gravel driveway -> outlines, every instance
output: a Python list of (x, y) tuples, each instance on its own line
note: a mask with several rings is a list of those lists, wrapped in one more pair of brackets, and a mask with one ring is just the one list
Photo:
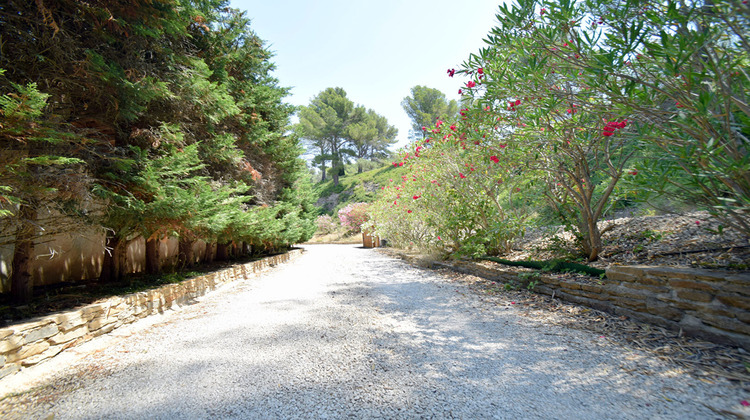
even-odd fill
[[(545, 325), (518, 315), (517, 305), (484, 302), (467, 288), (436, 272), (416, 268), (372, 250), (350, 245), (309, 245), (304, 255), (253, 280), (225, 287), (150, 324), (143, 322), (78, 352), (79, 357), (62, 365), (38, 392), (42, 397), (21, 396), (11, 400), (15, 405), (3, 414), (8, 416), (65, 419), (134, 418), (171, 419), (214, 418), (261, 419), (318, 418), (537, 418), (552, 419), (653, 418), (694, 419), (721, 418), (721, 410), (741, 410), (740, 401), (746, 398), (740, 388), (702, 382), (665, 367), (652, 369), (661, 363), (615, 345), (591, 333)], [(632, 363), (651, 366), (652, 375), (639, 374)]]

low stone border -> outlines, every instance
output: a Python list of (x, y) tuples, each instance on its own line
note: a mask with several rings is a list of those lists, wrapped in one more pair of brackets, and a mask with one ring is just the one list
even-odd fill
[[(715, 342), (738, 346), (750, 351), (750, 274), (694, 269), (646, 266), (612, 266), (606, 270), (607, 277), (602, 279), (580, 280), (544, 274), (533, 278), (536, 283), (533, 291), (608, 312), (629, 317)], [(519, 282), (518, 271), (489, 268), (472, 262), (458, 261), (449, 263), (434, 263), (439, 267), (444, 267), (500, 282)]]
[(283, 254), (268, 257), (244, 264), (239, 264), (178, 283), (163, 286), (159, 288), (111, 298), (70, 311), (62, 312), (34, 319), (30, 321), (0, 329), (0, 379), (17, 372), (25, 367), (36, 365), (55, 356), (64, 350), (78, 345), (94, 337), (109, 333), (121, 326), (187, 303), (214, 290), (220, 285), (256, 276), (270, 267), (290, 261), (303, 253), (303, 249), (296, 249)]

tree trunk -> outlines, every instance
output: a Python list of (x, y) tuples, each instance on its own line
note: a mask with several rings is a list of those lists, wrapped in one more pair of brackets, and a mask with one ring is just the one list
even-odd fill
[(127, 241), (119, 237), (108, 237), (105, 246), (111, 250), (109, 252), (105, 252), (100, 279), (104, 283), (119, 282), (123, 278), (126, 272)]
[(34, 205), (22, 204), (19, 210), (19, 226), (16, 232), (15, 247), (12, 263), (11, 286), (12, 303), (26, 303), (30, 301), (33, 296), (33, 282), (31, 272), (31, 265), (34, 248), (34, 238), (36, 231), (36, 226), (34, 222), (37, 216), (37, 210)]
[(216, 243), (207, 243), (206, 246), (204, 261), (207, 264), (213, 263), (216, 257), (217, 245)]
[(157, 274), (161, 273), (161, 265), (160, 246), (161, 242), (159, 238), (149, 238), (146, 242), (146, 272), (149, 274)]
[(180, 239), (179, 244), (179, 250), (178, 263), (180, 267), (194, 267), (194, 260), (193, 241)]
[(216, 260), (221, 261), (226, 261), (228, 258), (228, 250), (230, 243), (218, 243), (217, 245), (216, 256)]

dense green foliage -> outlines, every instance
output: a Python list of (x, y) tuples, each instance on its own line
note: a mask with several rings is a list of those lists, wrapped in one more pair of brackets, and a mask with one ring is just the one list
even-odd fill
[[(282, 102), (287, 93), (272, 75), (271, 55), (251, 29), (249, 20), (243, 13), (226, 7), (226, 1), (163, 0), (79, 1), (35, 2), (13, 0), (0, 7), (0, 70), (0, 135), (2, 168), (0, 174), (0, 216), (16, 229), (15, 248), (28, 254), (43, 233), (60, 233), (60, 228), (46, 214), (63, 214), (70, 222), (63, 230), (75, 236), (83, 224), (106, 229), (110, 249), (102, 276), (119, 277), (124, 272), (118, 261), (126, 242), (138, 234), (155, 241), (171, 234), (180, 237), (183, 264), (191, 265), (190, 244), (197, 240), (221, 244), (242, 242), (253, 245), (253, 252), (275, 251), (309, 238), (315, 229), (311, 190), (298, 182), (305, 170), (297, 137), (286, 133), (293, 107)], [(25, 270), (14, 265), (14, 277)]]
[(400, 245), (412, 245), (472, 255), (499, 254), (521, 233), (521, 223), (544, 220), (563, 224), (575, 235), (581, 256), (594, 261), (602, 248), (601, 218), (619, 202), (647, 199), (655, 193), (708, 211), (726, 225), (750, 234), (750, 157), (748, 92), (750, 77), (747, 73), (750, 8), (741, 2), (673, 2), (591, 0), (573, 1), (519, 0), (500, 6), (497, 27), (486, 37), (487, 46), (466, 60), (462, 68), (448, 73), (469, 78), (461, 88), (464, 103), (459, 118), (424, 127), (428, 136), (412, 145), (397, 163), (409, 172), (388, 187), (372, 209), (379, 234)]

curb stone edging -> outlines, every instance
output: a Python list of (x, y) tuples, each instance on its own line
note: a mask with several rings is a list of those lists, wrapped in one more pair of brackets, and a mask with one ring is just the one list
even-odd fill
[[(739, 347), (750, 351), (750, 273), (737, 273), (698, 269), (638, 265), (634, 266), (612, 266), (606, 269), (607, 276), (603, 279), (594, 279), (590, 282), (559, 278), (544, 274), (535, 279), (534, 292), (551, 296), (570, 302), (660, 326), (714, 342)], [(482, 277), (492, 281), (505, 283), (510, 282), (519, 283), (518, 271), (489, 268), (469, 261), (434, 262), (430, 265)]]
[(120, 296), (115, 296), (73, 310), (47, 315), (4, 328), (0, 328), (0, 380), (23, 369), (53, 358), (64, 350), (76, 346), (93, 338), (113, 331), (123, 325), (129, 324), (135, 321), (188, 303), (192, 300), (207, 294), (223, 284), (256, 277), (269, 268), (295, 259), (303, 253), (304, 249), (293, 249), (286, 253), (272, 256), (244, 264), (238, 264), (177, 283), (165, 285), (158, 288)]

